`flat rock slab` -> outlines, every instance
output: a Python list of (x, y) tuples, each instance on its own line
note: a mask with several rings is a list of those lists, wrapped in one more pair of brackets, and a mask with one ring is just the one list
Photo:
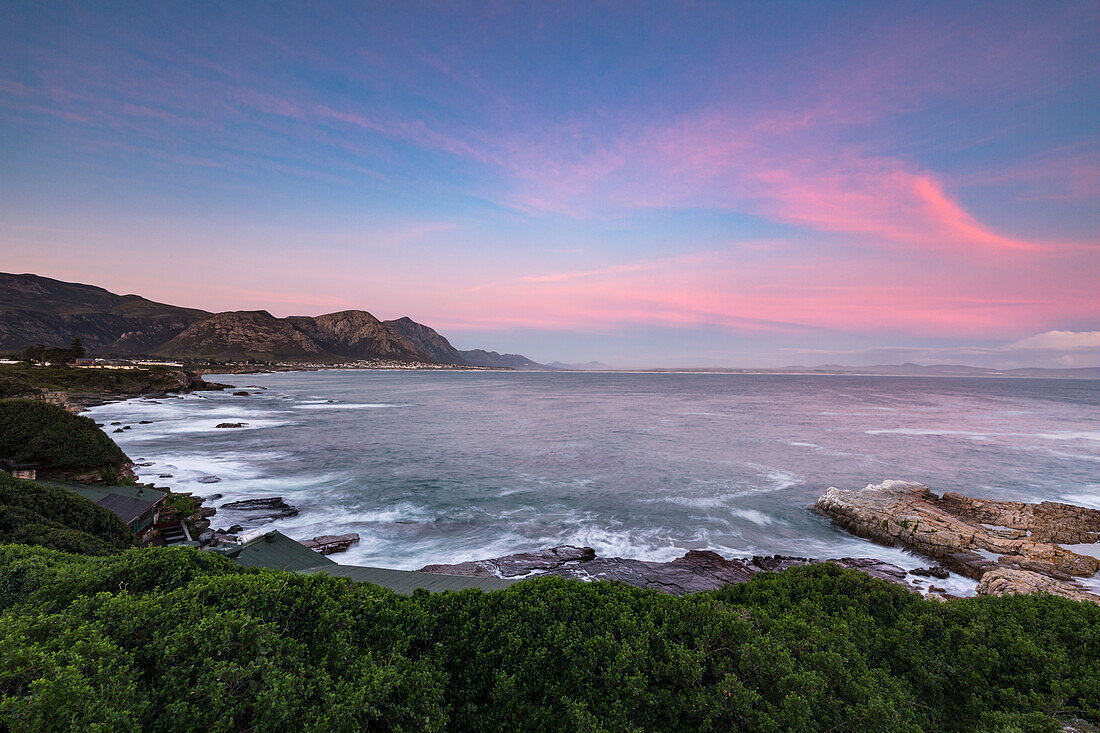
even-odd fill
[[(981, 500), (953, 493), (937, 496), (928, 487), (917, 483), (889, 481), (859, 490), (830, 489), (814, 504), (817, 510), (852, 533), (890, 546), (899, 545), (937, 560), (946, 568), (979, 581), (978, 592), (996, 594), (1043, 591), (1100, 602), (1099, 598), (1072, 581), (1073, 577), (1090, 577), (1100, 571), (1100, 560), (1059, 546), (1058, 542), (1072, 544), (1096, 542), (1100, 537), (1100, 511), (1051, 501), (1038, 504)], [(993, 571), (1000, 573), (986, 583), (981, 582)], [(1038, 584), (1034, 577), (1046, 578), (1047, 582)], [(1006, 569), (1020, 572), (1002, 573)]]
[(278, 518), (296, 516), (300, 510), (288, 504), (280, 497), (265, 497), (263, 498), (247, 499), (225, 503), (221, 505), (220, 509), (248, 512), (253, 515), (269, 518)]
[(444, 564), (428, 565), (420, 569), (421, 572), (477, 577), (499, 577), (503, 578), (527, 575), (532, 572), (549, 570), (570, 562), (585, 562), (593, 560), (596, 556), (594, 550), (588, 547), (560, 546), (539, 551), (515, 554), (493, 559), (466, 562), (450, 565)]
[(308, 540), (303, 540), (299, 542), (307, 547), (323, 555), (327, 555), (348, 550), (350, 546), (359, 542), (360, 538), (359, 533), (350, 533), (352, 534), (318, 536)]

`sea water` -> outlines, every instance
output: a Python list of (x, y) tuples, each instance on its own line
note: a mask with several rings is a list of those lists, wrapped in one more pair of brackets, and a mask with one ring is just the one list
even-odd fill
[[(1100, 385), (1098, 381), (728, 374), (335, 370), (207, 377), (252, 393), (207, 392), (166, 399), (138, 399), (96, 407), (89, 412), (135, 461), (140, 479), (202, 496), (221, 495), (212, 506), (247, 497), (281, 496), (301, 514), (265, 524), (298, 539), (357, 531), (362, 539), (339, 562), (406, 568), (484, 558), (564, 544), (592, 546), (600, 555), (667, 561), (691, 549), (713, 549), (728, 557), (773, 553), (813, 557), (876, 556), (911, 568), (928, 562), (851, 536), (812, 511), (811, 504), (829, 487), (856, 488), (894, 478), (978, 497), (1028, 501), (1053, 500), (1100, 508)], [(250, 525), (247, 514), (221, 510), (212, 526)], [(226, 422), (245, 422), (244, 428), (216, 428)], [(112, 421), (132, 426), (120, 434)]]

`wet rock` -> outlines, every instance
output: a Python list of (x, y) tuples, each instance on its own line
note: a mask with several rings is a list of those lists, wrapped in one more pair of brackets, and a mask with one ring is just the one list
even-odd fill
[[(1084, 542), (1096, 542), (1100, 535), (1100, 511), (1049, 502), (1033, 505), (1011, 502), (981, 502), (954, 494), (942, 499), (921, 484), (896, 481), (886, 482), (849, 492), (831, 488), (815, 504), (816, 509), (852, 533), (889, 545), (899, 545), (936, 559), (948, 569), (978, 579), (995, 564), (978, 551), (1001, 555), (996, 563), (1042, 573), (1087, 577), (1100, 571), (1100, 560), (1072, 552), (1052, 543), (1052, 537), (1080, 539)], [(1052, 521), (1067, 522), (1065, 529), (1053, 526)]]
[(221, 499), (224, 495), (218, 493), (207, 496), (203, 501), (208, 500), (215, 501)]
[(428, 565), (420, 570), (424, 572), (479, 577), (513, 577), (528, 574), (532, 572), (550, 570), (570, 562), (588, 562), (596, 557), (594, 549), (588, 547), (560, 546), (534, 552), (522, 553), (486, 560), (465, 562), (452, 565)]
[(171, 478), (174, 476), (171, 474), (159, 474), (158, 477), (163, 479), (166, 478)]
[[(440, 564), (426, 566), (419, 571), (480, 577), (512, 577), (534, 573), (564, 577), (586, 581), (607, 580), (623, 582), (636, 587), (651, 588), (676, 595), (716, 589), (734, 583), (745, 582), (761, 571), (779, 572), (790, 568), (826, 561), (800, 557), (764, 556), (742, 559), (727, 559), (715, 552), (694, 550), (671, 562), (655, 562), (621, 558), (598, 558), (591, 548), (564, 546), (536, 552), (524, 553), (486, 560), (472, 561), (450, 565)], [(905, 582), (906, 571), (889, 563), (869, 558), (843, 558), (827, 561), (909, 587)]]
[(113, 430), (113, 433), (120, 433), (125, 432), (120, 428)]
[(117, 421), (109, 423), (113, 426), (123, 425), (122, 424), (122, 422), (118, 421)]
[(340, 535), (330, 535), (320, 536), (307, 540), (300, 541), (301, 544), (323, 555), (327, 555), (339, 552), (347, 551), (351, 545), (358, 543), (360, 538), (357, 533)]
[(137, 423), (141, 425), (152, 424), (153, 421), (147, 420), (142, 420)]
[[(979, 580), (978, 592), (998, 595), (1044, 591), (1075, 598), (1083, 591), (1071, 578), (1092, 576), (1100, 570), (1099, 559), (1073, 552), (1055, 543), (1096, 543), (1100, 537), (1100, 511), (1054, 502), (1035, 504), (978, 500), (952, 493), (939, 497), (922, 484), (889, 481), (852, 492), (831, 488), (817, 501), (815, 508), (852, 533), (889, 545), (898, 545), (938, 560), (942, 567)], [(1100, 599), (1086, 592), (1089, 599)]]
[(243, 531), (242, 525), (238, 524), (234, 524), (229, 527), (226, 531), (231, 534), (235, 534)]
[(197, 479), (197, 482), (203, 484), (211, 484), (219, 482), (222, 480), (218, 477), (213, 475), (207, 475)]
[(890, 563), (872, 558), (840, 558), (826, 561), (837, 564), (845, 568), (859, 570), (880, 579), (905, 585), (906, 570)]
[(196, 539), (201, 545), (205, 545), (210, 544), (214, 540), (215, 536), (215, 531), (207, 529), (200, 533)]
[[(930, 566), (932, 567), (921, 568), (917, 568), (909, 571), (909, 574), (925, 577), (933, 577), (939, 579), (945, 579), (949, 577), (949, 571), (940, 566)], [(931, 590), (935, 590), (934, 586)]]
[(234, 423), (230, 422), (223, 423), (218, 423), (215, 427), (220, 429), (233, 428), (241, 428), (245, 427), (248, 423), (242, 423), (238, 422)]
[(299, 510), (283, 501), (282, 497), (265, 497), (263, 498), (247, 499), (231, 502), (221, 505), (220, 509), (249, 512), (255, 518), (264, 518), (273, 519), (298, 515)]
[(231, 394), (234, 396), (250, 396), (251, 393), (250, 393), (246, 391), (236, 391)]
[(123, 427), (122, 430), (130, 430), (132, 429), (130, 425), (127, 425)]

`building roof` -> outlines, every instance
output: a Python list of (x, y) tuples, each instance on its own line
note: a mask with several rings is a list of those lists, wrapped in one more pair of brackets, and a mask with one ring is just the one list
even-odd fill
[(166, 492), (144, 487), (89, 485), (67, 484), (59, 484), (64, 488), (91, 500), (116, 514), (124, 522), (128, 524), (136, 519), (166, 496)]
[(272, 530), (241, 545), (219, 546), (211, 549), (245, 566), (292, 571), (308, 574), (320, 573), (383, 586), (399, 593), (408, 594), (419, 588), (435, 591), (475, 588), (492, 590), (504, 588), (517, 581), (497, 578), (471, 577), (338, 564), (324, 555), (317, 553), (278, 531)]
[(448, 590), (461, 590), (469, 588), (479, 588), (486, 591), (503, 589), (519, 581), (492, 577), (471, 577), (369, 567), (334, 564), (298, 571), (305, 574), (320, 572), (333, 576), (348, 578), (356, 582), (364, 582), (379, 585), (403, 594), (411, 594), (414, 590), (422, 588), (434, 592)]
[(259, 537), (240, 545), (217, 546), (214, 550), (231, 558), (243, 566), (293, 571), (327, 565), (336, 565), (333, 561), (317, 553), (276, 530), (272, 530)]

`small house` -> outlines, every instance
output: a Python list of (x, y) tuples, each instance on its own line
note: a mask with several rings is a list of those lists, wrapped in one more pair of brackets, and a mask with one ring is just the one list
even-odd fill
[(83, 486), (67, 485), (66, 488), (91, 500), (116, 514), (130, 529), (135, 536), (141, 536), (152, 527), (158, 516), (160, 507), (168, 493), (141, 486), (107, 486), (93, 485)]
[(24, 463), (5, 461), (0, 463), (0, 466), (15, 478), (19, 479), (36, 480), (36, 476), (37, 464), (31, 463)]

